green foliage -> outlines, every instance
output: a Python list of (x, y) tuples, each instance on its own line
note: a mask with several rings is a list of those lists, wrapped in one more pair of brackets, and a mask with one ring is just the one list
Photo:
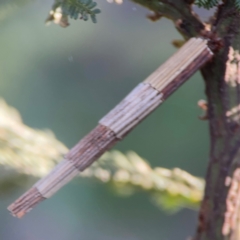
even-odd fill
[(97, 4), (97, 3), (92, 1), (92, 0), (56, 0), (54, 5), (53, 6), (49, 16), (46, 21), (49, 22), (53, 21), (54, 23), (58, 24), (63, 27), (67, 27), (69, 25), (68, 21), (68, 17), (75, 19), (75, 20), (79, 18), (85, 20), (83, 21), (87, 21), (90, 17), (93, 23), (97, 23), (96, 14), (97, 14), (101, 13), (100, 9), (96, 8)]
[(240, 11), (240, 0), (235, 0), (235, 4), (238, 10), (239, 9)]
[(203, 195), (204, 183), (203, 179), (194, 176), (178, 168), (172, 169), (161, 168), (161, 167), (152, 168), (149, 163), (134, 152), (129, 152), (125, 154), (115, 150), (106, 153), (96, 162), (89, 168), (79, 175), (83, 177), (95, 178), (111, 186), (114, 191), (123, 196), (128, 196), (136, 192), (144, 191), (149, 194), (151, 199), (155, 205), (168, 211), (169, 212), (174, 212), (183, 207), (186, 207), (194, 209), (198, 208)]
[(207, 8), (205, 9), (209, 9), (218, 5), (221, 1), (217, 0), (196, 0), (195, 3), (197, 6)]
[[(221, 0), (195, 0), (195, 4), (200, 7), (205, 7), (203, 8), (209, 9), (216, 6), (222, 2)], [(235, 4), (236, 8), (240, 10), (240, 0), (235, 0)]]
[[(204, 186), (204, 180), (177, 168), (171, 170), (158, 167), (152, 168), (149, 163), (134, 152), (129, 152), (125, 154), (115, 150), (106, 153), (90, 167), (78, 176), (96, 180), (109, 186), (118, 194), (125, 196), (129, 196), (137, 192), (144, 192), (148, 194), (155, 205), (172, 212), (177, 210), (182, 207), (194, 208), (198, 207), (202, 198)], [(4, 101), (0, 99), (0, 194), (5, 194), (22, 184), (23, 185), (33, 177), (38, 178), (42, 177), (52, 170), (57, 163), (62, 159), (63, 155), (67, 153), (68, 149), (49, 132), (33, 129), (23, 124), (20, 114), (14, 109), (8, 106)]]
[(96, 7), (97, 3), (92, 1), (93, 0), (66, 0), (61, 3), (60, 2), (61, 9), (62, 7), (63, 14), (67, 15), (71, 18), (75, 19), (79, 19), (78, 18), (80, 14), (80, 19), (82, 19), (85, 21), (89, 20), (88, 19), (88, 14), (91, 18), (92, 22), (96, 23), (96, 14), (100, 13), (100, 10), (98, 9), (93, 9)]

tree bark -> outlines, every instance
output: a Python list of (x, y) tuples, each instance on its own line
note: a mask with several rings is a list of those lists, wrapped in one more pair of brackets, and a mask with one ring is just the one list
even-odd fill
[(240, 240), (239, 231), (240, 188), (240, 86), (240, 15), (234, 6), (234, 1), (225, 1), (225, 4), (221, 5), (218, 9), (215, 20), (212, 26), (212, 31), (214, 38), (221, 38), (223, 46), (215, 55), (212, 61), (201, 70), (206, 84), (206, 93), (208, 100), (208, 113), (210, 128), (211, 147), (210, 154), (210, 160), (206, 177), (206, 188), (199, 215), (199, 222), (195, 240)]

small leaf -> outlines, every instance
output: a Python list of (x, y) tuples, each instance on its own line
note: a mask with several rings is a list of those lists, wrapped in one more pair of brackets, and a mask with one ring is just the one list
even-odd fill
[(85, 3), (86, 7), (87, 6), (92, 3), (92, 0), (86, 0)]
[(73, 19), (76, 19), (74, 20), (78, 19), (79, 13), (77, 12), (75, 12), (73, 16)]
[(91, 10), (92, 8), (96, 7), (97, 3), (95, 2), (91, 2), (88, 6)]
[[(96, 14), (99, 14), (101, 11), (98, 9), (94, 9), (97, 5), (97, 3), (92, 0), (54, 0), (59, 2), (58, 3), (53, 5), (50, 15), (52, 15), (48, 18), (48, 22), (52, 21), (62, 26), (60, 23), (60, 21), (56, 21), (55, 16), (54, 18), (55, 15), (58, 19), (60, 14), (61, 20), (62, 18), (66, 19), (69, 17), (73, 19), (78, 19), (80, 14), (80, 19), (84, 19), (82, 20), (87, 21), (90, 15), (90, 17), (93, 23), (97, 22), (96, 18)], [(63, 24), (67, 26), (69, 25), (67, 21), (66, 20), (67, 24)]]
[(86, 21), (88, 20), (88, 16), (86, 12), (84, 12), (82, 16), (83, 20)]
[(99, 9), (95, 9), (92, 11), (94, 14), (98, 14), (101, 13), (101, 10)]
[(235, 5), (238, 10), (240, 10), (240, 0), (235, 0)]
[(90, 15), (91, 19), (93, 23), (97, 23), (96, 15)]

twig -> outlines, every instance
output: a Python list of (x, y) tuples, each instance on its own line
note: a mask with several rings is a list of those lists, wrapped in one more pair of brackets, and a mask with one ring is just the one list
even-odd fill
[(44, 178), (37, 182), (34, 186), (15, 202), (8, 207), (8, 208), (14, 216), (21, 217), (27, 212), (31, 210), (36, 204), (51, 196), (64, 185), (80, 172), (87, 168), (105, 152), (119, 141), (159, 105), (194, 73), (212, 58), (213, 54), (208, 46), (208, 41), (201, 38), (192, 38), (175, 54), (164, 64), (152, 74), (142, 83), (141, 83), (118, 105), (103, 118), (100, 120), (99, 125), (86, 136), (74, 147), (68, 153), (63, 161)]

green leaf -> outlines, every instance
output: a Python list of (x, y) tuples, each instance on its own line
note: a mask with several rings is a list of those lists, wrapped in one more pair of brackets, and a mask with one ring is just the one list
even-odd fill
[(217, 0), (196, 0), (195, 3), (197, 6), (202, 7), (208, 9), (209, 9), (218, 5), (221, 1)]
[(95, 9), (94, 8), (93, 13), (97, 14), (101, 13), (100, 9)]
[(240, 10), (240, 0), (235, 0), (235, 5), (238, 10)]
[(79, 18), (85, 20), (83, 21), (87, 21), (90, 15), (90, 17), (93, 23), (97, 23), (96, 14), (97, 14), (101, 13), (100, 9), (94, 9), (97, 5), (97, 3), (92, 0), (66, 0), (58, 1), (60, 0), (55, 0), (55, 4), (53, 6), (47, 21), (48, 22), (52, 21), (64, 27), (68, 26), (69, 25), (68, 21), (68, 17), (76, 20), (77, 19)]
[(88, 16), (86, 12), (84, 12), (82, 16), (83, 20), (86, 21), (88, 20)]
[(95, 7), (96, 7), (97, 3), (95, 2), (90, 2), (92, 3), (88, 4), (88, 7), (91, 9)]
[(97, 23), (97, 20), (95, 15), (90, 15), (91, 19), (93, 23)]

